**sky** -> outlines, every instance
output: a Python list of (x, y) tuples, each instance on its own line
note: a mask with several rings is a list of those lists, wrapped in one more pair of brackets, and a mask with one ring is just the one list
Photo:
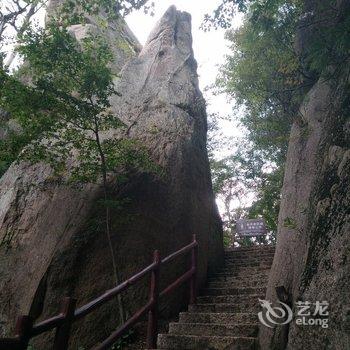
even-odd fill
[[(205, 32), (199, 28), (206, 13), (211, 14), (214, 9), (218, 6), (221, 0), (152, 0), (155, 4), (155, 14), (153, 17), (149, 15), (145, 15), (142, 10), (135, 11), (125, 19), (133, 32), (143, 45), (146, 41), (147, 37), (157, 22), (168, 8), (172, 5), (176, 6), (178, 10), (190, 12), (192, 19), (192, 24), (193, 46), (195, 57), (198, 63), (198, 70), (200, 87), (207, 101), (209, 113), (219, 113), (224, 116), (232, 113), (232, 101), (228, 101), (227, 97), (223, 94), (215, 96), (209, 91), (204, 91), (205, 88), (213, 84), (218, 74), (218, 68), (225, 62), (225, 55), (229, 53), (228, 43), (224, 38), (225, 31), (221, 29)], [(243, 132), (233, 122), (221, 121), (220, 126), (226, 136), (237, 136)], [(237, 28), (241, 23), (241, 18), (238, 17), (233, 20), (233, 28)]]

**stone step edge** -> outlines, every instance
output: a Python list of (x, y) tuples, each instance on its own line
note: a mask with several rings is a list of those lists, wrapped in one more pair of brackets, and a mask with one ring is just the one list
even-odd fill
[[(257, 314), (253, 312), (222, 312), (219, 314), (223, 314), (233, 316), (233, 315), (236, 316), (244, 315), (247, 316), (253, 316), (251, 315), (257, 316)], [(210, 312), (206, 312), (190, 311), (184, 311), (179, 313), (179, 317), (184, 314), (197, 314), (206, 315), (210, 315), (214, 314), (215, 315), (219, 313)], [(204, 304), (207, 305), (209, 304)]]
[[(191, 312), (200, 313), (198, 310), (192, 311), (191, 310), (192, 308), (199, 307), (204, 307), (204, 308), (208, 307), (212, 307), (219, 306), (220, 308), (225, 307), (231, 307), (235, 308), (235, 307), (239, 306), (239, 303), (216, 303), (210, 302), (212, 303), (198, 303), (194, 305), (190, 305), (187, 312)], [(206, 311), (202, 313), (227, 313), (229, 313), (226, 311), (214, 312), (210, 312)], [(256, 305), (252, 305), (258, 307), (261, 305), (257, 304)], [(230, 313), (234, 313), (236, 312), (232, 312)], [(239, 312), (237, 313), (242, 313), (240, 312)]]
[(229, 324), (225, 323), (217, 323), (209, 322), (205, 323), (201, 322), (197, 323), (193, 322), (170, 322), (169, 325), (169, 331), (170, 329), (170, 325), (180, 325), (178, 324), (192, 326), (198, 325), (203, 326), (228, 326), (230, 327), (235, 326), (239, 327), (243, 326), (248, 327), (255, 327), (259, 325), (259, 323), (257, 322), (244, 323), (240, 323), (236, 325)]
[(263, 249), (259, 248), (240, 248), (226, 249), (224, 253), (227, 254), (241, 253), (248, 253), (250, 252), (255, 253), (259, 252), (260, 253), (267, 253), (274, 252), (276, 251), (275, 247), (270, 247), (268, 248)]
[(236, 297), (239, 299), (244, 299), (244, 301), (248, 301), (245, 299), (249, 299), (247, 300), (262, 298), (260, 297), (265, 296), (265, 293), (259, 293), (257, 294), (224, 294), (216, 295), (208, 294), (202, 294), (198, 295), (198, 298), (207, 297), (227, 297), (231, 296), (232, 297)]
[(243, 337), (235, 336), (207, 336), (203, 335), (199, 336), (195, 335), (183, 335), (163, 333), (159, 333), (158, 336), (159, 337), (182, 337), (191, 338), (206, 339), (211, 340), (209, 339), (221, 340), (219, 339), (236, 340), (244, 339), (247, 340), (253, 340), (251, 341), (257, 340), (257, 337), (247, 337), (241, 336)]

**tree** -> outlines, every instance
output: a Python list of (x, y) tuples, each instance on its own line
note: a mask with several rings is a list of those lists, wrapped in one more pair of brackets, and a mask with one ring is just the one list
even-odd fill
[(224, 233), (224, 242), (226, 246), (231, 246), (235, 237), (235, 227), (237, 220), (247, 213), (247, 209), (249, 204), (249, 195), (252, 190), (249, 186), (248, 182), (245, 177), (245, 170), (240, 161), (239, 156), (236, 154), (219, 160), (211, 159), (211, 168), (213, 185), (213, 189), (217, 199), (220, 203), (221, 215), (223, 223)]
[[(321, 77), (325, 79), (338, 76), (344, 63), (349, 59), (350, 51), (349, 29), (350, 21), (350, 11), (349, 6), (340, 14), (335, 1), (319, 2), (315, 5), (316, 11), (309, 12), (307, 2), (299, 0), (288, 1), (284, 0), (259, 1), (255, 0), (223, 0), (212, 15), (206, 15), (202, 27), (206, 30), (219, 27), (229, 29), (235, 13), (240, 12), (244, 14), (243, 26), (237, 30), (227, 30), (226, 37), (231, 45), (231, 54), (229, 54), (217, 80), (217, 90), (232, 96), (236, 109), (235, 117), (246, 130), (245, 138), (247, 150), (245, 161), (251, 164), (251, 167), (262, 166), (265, 170), (255, 172), (255, 186), (256, 199), (245, 215), (263, 215), (271, 230), (276, 230), (280, 193), (290, 130), (293, 121), (303, 123), (303, 118), (299, 111), (300, 105), (312, 85)], [(257, 163), (253, 154), (258, 154), (264, 164)], [(303, 37), (304, 43), (300, 43), (299, 31), (304, 33)], [(232, 177), (238, 176), (232, 171)]]
[[(255, 242), (261, 243), (274, 241), (277, 228), (277, 220), (279, 208), (280, 194), (280, 190), (282, 182), (282, 175), (278, 167), (264, 168), (264, 162), (263, 158), (259, 152), (253, 149), (251, 144), (241, 140), (241, 142), (231, 143), (231, 150), (232, 154), (223, 158), (219, 158), (211, 157), (210, 161), (213, 184), (213, 189), (220, 206), (224, 229), (224, 237), (226, 246), (231, 246), (235, 241), (242, 245), (249, 245)], [(242, 240), (237, 236), (236, 229), (236, 221), (243, 218), (254, 218), (260, 217), (265, 219), (268, 231), (268, 236), (267, 241), (261, 238), (257, 239), (246, 238)]]
[[(24, 33), (28, 28), (33, 34), (42, 29), (35, 23), (39, 13), (45, 11), (50, 3), (50, 0), (6, 0), (1, 3), (0, 12), (0, 80), (0, 95), (10, 99), (16, 94), (5, 91), (11, 89), (18, 92), (27, 89), (31, 79), (23, 66), (17, 67), (18, 60), (11, 65), (18, 53), (18, 49)], [(56, 10), (50, 9), (50, 16), (56, 24), (60, 24), (66, 28), (71, 24), (87, 22), (92, 15), (99, 19), (103, 13), (104, 19), (112, 20), (125, 15), (136, 9), (144, 8), (145, 13), (152, 12), (154, 2), (148, 4), (148, 0), (79, 0), (75, 1), (61, 0)], [(34, 103), (30, 98), (27, 102), (24, 98), (18, 102), (17, 115), (13, 115), (0, 106), (0, 126), (1, 130), (0, 137), (0, 176), (6, 171), (9, 166), (17, 157), (25, 145), (29, 143), (39, 135), (45, 123), (44, 118), (40, 118), (40, 111), (30, 118), (29, 114), (21, 119), (19, 110), (20, 106), (30, 105)], [(37, 93), (32, 91), (33, 96)]]
[[(16, 58), (17, 53), (16, 49), (17, 45), (17, 38), (21, 36), (28, 27), (30, 26), (32, 18), (44, 7), (47, 1), (43, 0), (13, 0), (11, 1), (4, 1), (1, 7), (0, 14), (0, 50), (3, 59), (6, 58), (5, 67), (10, 67)], [(11, 50), (6, 50), (6, 46), (11, 45), (11, 44), (15, 47)], [(12, 32), (10, 35), (10, 28)]]
[[(6, 67), (11, 66), (17, 54), (16, 48), (21, 35), (24, 33), (27, 28), (32, 27), (35, 18), (39, 11), (46, 9), (51, 0), (3, 0), (0, 9), (0, 54), (1, 60)], [(60, 18), (55, 18), (63, 24), (85, 23), (87, 15), (98, 15), (100, 12), (106, 14), (108, 18), (114, 18), (118, 16), (124, 16), (136, 9), (144, 8), (145, 13), (153, 13), (154, 2), (148, 5), (148, 0), (77, 0), (73, 1), (67, 0), (62, 0), (59, 9), (57, 13)]]
[[(5, 142), (9, 147), (0, 153), (4, 162), (14, 159), (34, 162), (48, 162), (52, 167), (55, 176), (62, 181), (101, 184), (103, 193), (103, 205), (105, 209), (105, 231), (110, 250), (114, 276), (116, 285), (120, 282), (114, 249), (111, 242), (110, 221), (110, 207), (121, 204), (109, 197), (109, 184), (111, 177), (116, 184), (124, 179), (129, 169), (152, 171), (157, 170), (144, 148), (134, 140), (127, 137), (127, 128), (112, 112), (109, 100), (116, 93), (113, 82), (113, 76), (110, 67), (113, 56), (107, 44), (101, 36), (90, 34), (79, 43), (69, 34), (68, 27), (78, 14), (73, 11), (73, 19), (66, 14), (70, 3), (57, 14), (64, 21), (50, 21), (44, 29), (33, 28), (28, 24), (18, 37), (18, 52), (26, 63), (21, 69), (21, 73), (30, 77), (31, 83), (26, 85), (15, 75), (10, 75), (6, 69), (1, 70), (0, 80), (2, 84), (0, 95), (0, 107), (10, 114), (17, 121), (22, 131)], [(125, 323), (125, 313), (121, 297), (119, 297), (119, 309), (120, 319)], [(113, 3), (93, 1), (92, 5), (102, 3), (106, 12), (106, 4)], [(119, 5), (127, 3), (122, 1)], [(12, 150), (14, 154), (8, 155)]]
[[(242, 217), (263, 217), (271, 233), (275, 234), (283, 172), (291, 124), (298, 113), (299, 104), (311, 84), (310, 80), (304, 77), (298, 58), (293, 49), (293, 44), (300, 8), (296, 1), (287, 3), (283, 8), (279, 8), (280, 1), (259, 2), (255, 1), (224, 1), (212, 16), (206, 15), (203, 26), (207, 29), (217, 25), (228, 29), (235, 11), (245, 12), (243, 25), (238, 30), (228, 30), (225, 35), (231, 46), (231, 53), (227, 56), (225, 64), (221, 67), (216, 86), (217, 92), (229, 94), (234, 102), (235, 122), (240, 124), (246, 132), (239, 146), (232, 147), (232, 155), (219, 161), (226, 164), (226, 183), (234, 187), (233, 193), (239, 191), (241, 196), (251, 199), (243, 206), (237, 205), (229, 210), (236, 220)], [(218, 195), (226, 197), (226, 201), (231, 202), (227, 191), (223, 187)]]

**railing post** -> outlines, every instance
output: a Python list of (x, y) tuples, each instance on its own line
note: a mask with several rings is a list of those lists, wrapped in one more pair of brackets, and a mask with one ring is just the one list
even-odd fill
[[(198, 251), (198, 247), (197, 245), (192, 248), (191, 253), (191, 267), (194, 271), (191, 278), (190, 283), (190, 304), (194, 304), (196, 303), (197, 293), (197, 267)], [(197, 242), (196, 239), (196, 235), (193, 235), (193, 242)]]
[(150, 302), (152, 302), (152, 306), (149, 312), (148, 320), (147, 339), (147, 349), (157, 349), (158, 320), (158, 310), (159, 288), (159, 278), (160, 266), (161, 262), (160, 255), (157, 249), (154, 253), (153, 261), (156, 265), (152, 271), (151, 275), (150, 298)]
[(76, 305), (76, 299), (71, 298), (67, 297), (62, 300), (61, 309), (61, 314), (63, 314), (64, 318), (63, 324), (57, 328), (54, 341), (53, 350), (64, 350), (68, 349), (68, 343), (70, 335), (71, 326), (74, 318), (74, 314)]
[(30, 316), (24, 315), (26, 316), (21, 316), (17, 319), (16, 328), (15, 332), (18, 337), (19, 341), (19, 349), (23, 350), (27, 349), (29, 341), (31, 336), (31, 332), (33, 324), (33, 321)]

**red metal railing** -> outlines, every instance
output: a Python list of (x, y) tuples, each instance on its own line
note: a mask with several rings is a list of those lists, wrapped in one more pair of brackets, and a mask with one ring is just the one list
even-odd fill
[[(30, 339), (41, 334), (56, 329), (53, 347), (54, 350), (64, 350), (68, 349), (68, 343), (70, 335), (71, 326), (73, 322), (87, 315), (100, 306), (115, 297), (149, 273), (151, 274), (150, 292), (147, 304), (140, 309), (130, 318), (106, 339), (101, 343), (95, 346), (92, 350), (101, 350), (110, 348), (123, 334), (139, 321), (141, 317), (148, 313), (147, 342), (147, 349), (156, 349), (157, 344), (158, 324), (158, 306), (159, 298), (168, 294), (187, 281), (190, 281), (190, 304), (196, 303), (196, 282), (197, 264), (198, 244), (194, 235), (191, 243), (163, 259), (160, 258), (159, 251), (155, 250), (152, 264), (116, 287), (107, 291), (97, 298), (77, 309), (76, 308), (76, 300), (69, 297), (63, 299), (61, 307), (61, 312), (57, 315), (38, 323), (34, 325), (32, 319), (28, 316), (20, 316), (17, 321), (16, 326), (16, 336), (13, 338), (4, 338), (0, 339), (0, 350), (22, 350), (27, 349)], [(191, 266), (189, 270), (163, 290), (160, 293), (160, 270), (161, 266), (173, 260), (172, 259), (191, 251)]]

